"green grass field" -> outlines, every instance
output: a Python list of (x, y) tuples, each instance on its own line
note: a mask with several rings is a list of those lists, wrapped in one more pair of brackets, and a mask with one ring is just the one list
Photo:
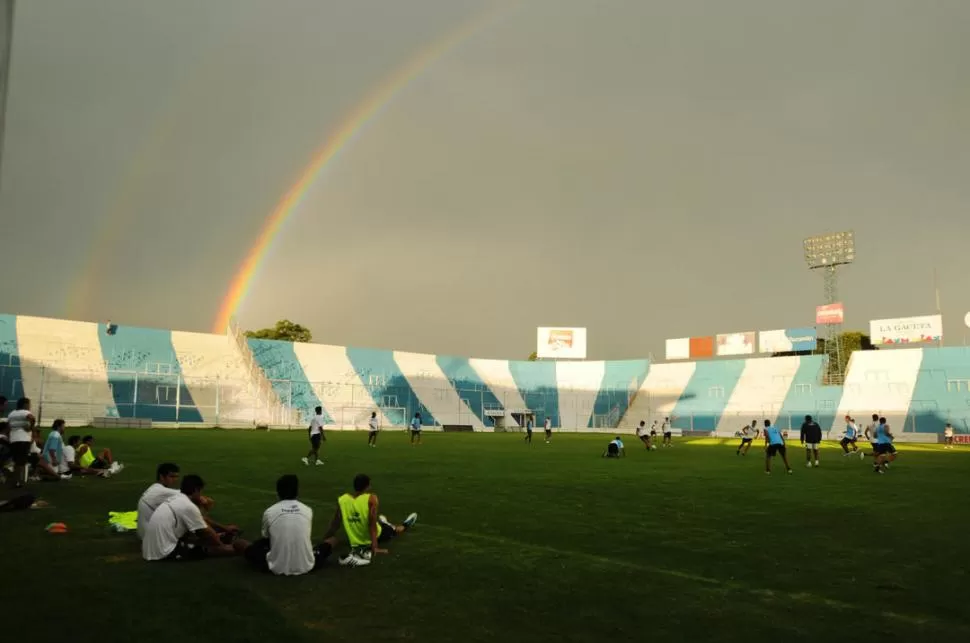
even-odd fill
[[(100, 446), (110, 446), (127, 468), (118, 477), (31, 485), (52, 508), (0, 515), (6, 586), (3, 602), (9, 623), (14, 614), (46, 616), (29, 629), (29, 640), (212, 641), (582, 641), (838, 641), (847, 640), (964, 641), (970, 637), (970, 612), (966, 607), (966, 541), (970, 519), (965, 499), (970, 459), (966, 451), (901, 445), (899, 459), (887, 476), (874, 476), (871, 467), (827, 444), (820, 469), (806, 470), (796, 443), (791, 445), (795, 475), (786, 477), (779, 461), (771, 478), (763, 474), (763, 452), (755, 447), (746, 458), (734, 456), (734, 442), (678, 441), (673, 449), (647, 453), (631, 438), (626, 459), (600, 459), (607, 437), (561, 434), (528, 448), (517, 434), (428, 434), (422, 447), (410, 448), (402, 433), (383, 433), (378, 449), (367, 449), (365, 434), (331, 433), (323, 448), (328, 465), (306, 469), (299, 461), (307, 449), (304, 432), (150, 431), (96, 431)], [(176, 461), (184, 473), (201, 473), (217, 503), (213, 517), (240, 525), (250, 537), (257, 537), (262, 511), (275, 501), (274, 482), (281, 473), (296, 472), (301, 479), (301, 499), (315, 510), (314, 536), (321, 537), (337, 499), (358, 472), (371, 474), (385, 514), (398, 521), (412, 509), (421, 515), (416, 527), (367, 568), (341, 568), (336, 563), (305, 577), (279, 578), (252, 572), (241, 559), (169, 564), (142, 562), (136, 535), (107, 532), (107, 511), (134, 510), (159, 461)], [(46, 534), (45, 524), (65, 521), (69, 534)], [(63, 625), (47, 616), (53, 608), (65, 615)]]

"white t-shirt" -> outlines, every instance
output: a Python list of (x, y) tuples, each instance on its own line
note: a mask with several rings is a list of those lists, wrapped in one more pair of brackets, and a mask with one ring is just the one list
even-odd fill
[(32, 438), (30, 423), (33, 416), (29, 410), (15, 410), (8, 415), (7, 420), (9, 427), (9, 440), (11, 443), (22, 442), (30, 442)]
[(546, 418), (544, 422), (544, 429), (547, 431), (551, 429), (551, 420), (550, 418)]
[(324, 421), (324, 415), (316, 415), (311, 419), (310, 430), (310, 436), (321, 434), (323, 429)]
[(877, 430), (879, 426), (879, 422), (873, 422), (868, 426), (869, 438), (868, 438), (870, 442), (875, 443), (876, 439)]
[(74, 447), (64, 443), (63, 450), (63, 457), (58, 470), (59, 473), (66, 473), (70, 472), (70, 466), (68, 465), (75, 463), (76, 455)]
[(315, 562), (311, 540), (311, 533), (313, 513), (309, 507), (296, 500), (285, 500), (272, 505), (264, 512), (262, 520), (262, 536), (270, 540), (270, 552), (266, 555), (269, 570), (278, 575), (302, 575), (312, 570)]
[(175, 549), (179, 541), (191, 532), (199, 531), (206, 528), (206, 524), (199, 509), (187, 495), (179, 493), (158, 507), (150, 518), (142, 543), (142, 550), (143, 558), (148, 561), (162, 560), (171, 554)]
[(951, 425), (944, 428), (944, 436), (947, 437), (951, 437), (954, 435), (954, 431)]
[(379, 427), (379, 425), (378, 421), (376, 417), (373, 417), (369, 419), (369, 427), (371, 431), (377, 431)]
[(137, 506), (137, 534), (140, 539), (144, 539), (149, 522), (156, 509), (170, 499), (180, 494), (179, 490), (166, 487), (160, 483), (156, 482), (149, 487), (142, 495)]
[(646, 430), (645, 426), (643, 425), (639, 425), (636, 429), (636, 435), (639, 436), (643, 435)]

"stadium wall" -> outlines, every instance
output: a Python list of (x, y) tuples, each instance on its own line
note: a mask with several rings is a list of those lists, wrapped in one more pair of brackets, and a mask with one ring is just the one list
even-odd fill
[[(843, 387), (821, 385), (825, 356), (784, 357), (653, 364), (645, 360), (563, 362), (488, 360), (393, 351), (249, 339), (238, 344), (229, 336), (120, 326), (110, 335), (103, 324), (0, 314), (0, 393), (12, 400), (25, 394), (35, 399), (45, 425), (59, 416), (78, 426), (99, 417), (147, 418), (160, 425), (277, 426), (305, 427), (315, 406), (322, 406), (325, 420), (333, 428), (364, 428), (373, 411), (384, 428), (403, 428), (415, 412), (421, 412), (424, 426), (464, 425), (477, 431), (518, 430), (529, 412), (540, 427), (547, 416), (558, 431), (632, 431), (640, 420), (650, 423), (670, 417), (675, 430), (728, 437), (753, 419), (772, 418), (783, 428), (797, 430), (804, 415), (812, 414), (833, 437), (843, 429), (842, 416), (852, 413), (861, 423), (872, 412), (884, 414), (903, 438), (934, 441), (947, 421), (960, 433), (970, 432), (970, 348), (905, 348), (853, 353)], [(256, 389), (267, 380), (273, 389), (266, 396)]]

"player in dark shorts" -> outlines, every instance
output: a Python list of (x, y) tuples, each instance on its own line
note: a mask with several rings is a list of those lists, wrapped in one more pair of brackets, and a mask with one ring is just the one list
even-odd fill
[(670, 419), (669, 417), (666, 417), (663, 423), (662, 428), (663, 432), (663, 436), (662, 447), (667, 448), (672, 447), (672, 435)]
[(765, 427), (764, 432), (766, 447), (766, 455), (765, 464), (766, 474), (771, 475), (771, 461), (775, 455), (780, 455), (786, 467), (786, 471), (791, 476), (792, 470), (787, 458), (786, 445), (781, 430), (771, 424), (770, 420), (764, 420)]
[(758, 433), (757, 426), (757, 421), (753, 421), (750, 426), (745, 425), (740, 432), (741, 443), (736, 451), (736, 455), (746, 455)]
[(532, 445), (533, 427), (533, 421), (530, 417), (526, 423), (526, 435), (524, 441)]

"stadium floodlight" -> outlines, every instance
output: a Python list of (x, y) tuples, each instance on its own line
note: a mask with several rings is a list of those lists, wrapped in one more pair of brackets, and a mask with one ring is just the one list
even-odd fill
[(846, 231), (832, 234), (820, 235), (807, 238), (803, 241), (805, 262), (810, 269), (826, 268), (853, 263), (855, 256), (854, 232)]

